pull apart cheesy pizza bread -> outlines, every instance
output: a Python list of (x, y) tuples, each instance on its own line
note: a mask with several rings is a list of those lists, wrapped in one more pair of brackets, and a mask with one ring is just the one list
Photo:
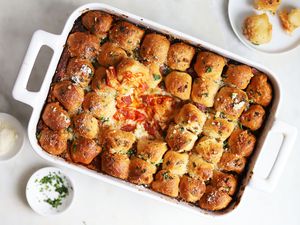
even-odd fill
[(40, 118), (37, 135), (40, 146), (50, 154), (55, 155), (75, 164), (84, 165), (90, 169), (116, 177), (138, 185), (142, 185), (162, 194), (188, 202), (204, 209), (213, 211), (225, 209), (234, 199), (248, 161), (255, 148), (256, 139), (268, 113), (268, 107), (272, 99), (272, 88), (266, 75), (246, 65), (242, 65), (209, 51), (163, 34), (131, 23), (125, 20), (101, 11), (88, 11), (76, 21), (68, 39), (50, 88), (49, 94)]

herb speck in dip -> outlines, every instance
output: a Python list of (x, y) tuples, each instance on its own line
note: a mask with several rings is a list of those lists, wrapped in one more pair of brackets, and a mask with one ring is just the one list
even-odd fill
[(61, 172), (49, 172), (49, 174), (45, 176), (40, 179), (36, 179), (35, 181), (39, 186), (39, 190), (41, 193), (43, 197), (42, 201), (49, 204), (52, 208), (57, 208), (61, 205), (64, 198), (69, 195), (69, 188), (66, 183), (66, 178), (59, 173)]

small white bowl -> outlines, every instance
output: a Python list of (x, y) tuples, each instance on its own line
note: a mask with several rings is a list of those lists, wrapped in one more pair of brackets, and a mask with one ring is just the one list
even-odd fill
[[(28, 181), (26, 188), (26, 197), (29, 204), (32, 209), (37, 213), (44, 216), (51, 216), (60, 214), (68, 209), (72, 203), (74, 196), (74, 187), (72, 182), (69, 176), (68, 176), (59, 169), (54, 167), (46, 167), (37, 171), (32, 175)], [(46, 187), (46, 184), (43, 184), (40, 182), (43, 177), (51, 175), (49, 174), (55, 175), (55, 174), (62, 178), (64, 185), (68, 189), (68, 194), (63, 198), (61, 198), (61, 204), (56, 207), (54, 207), (45, 200), (49, 199), (53, 200), (57, 198), (59, 194), (54, 190), (55, 186)], [(55, 183), (57, 182), (52, 182)]]
[(14, 129), (17, 135), (16, 140), (14, 147), (14, 148), (7, 152), (2, 154), (0, 154), (0, 161), (5, 161), (14, 157), (22, 148), (24, 144), (24, 131), (23, 127), (19, 121), (14, 117), (8, 114), (4, 113), (0, 113), (0, 122), (3, 121), (11, 128)]

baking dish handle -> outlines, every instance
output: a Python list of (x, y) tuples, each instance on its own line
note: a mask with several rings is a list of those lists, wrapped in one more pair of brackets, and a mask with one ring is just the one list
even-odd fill
[(33, 35), (29, 46), (22, 64), (17, 78), (15, 82), (12, 94), (15, 99), (32, 106), (34, 106), (38, 92), (27, 91), (27, 84), (32, 70), (38, 54), (42, 46), (46, 45), (55, 51), (57, 45), (59, 41), (59, 35), (52, 34), (41, 30), (37, 30)]
[[(262, 191), (272, 192), (276, 186), (278, 182), (286, 164), (289, 156), (292, 150), (297, 137), (297, 131), (296, 127), (294, 127), (284, 122), (277, 120), (275, 120), (269, 134), (273, 133), (282, 134), (283, 139), (275, 160), (272, 164), (271, 168), (265, 168), (270, 170), (269, 175), (265, 178), (260, 177), (259, 174), (254, 173), (250, 181), (249, 185), (255, 189), (264, 190)], [(267, 158), (259, 158), (259, 160), (265, 161), (270, 160)]]

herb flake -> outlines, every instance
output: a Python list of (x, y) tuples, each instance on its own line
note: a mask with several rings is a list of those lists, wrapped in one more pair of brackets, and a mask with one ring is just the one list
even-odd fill
[(210, 67), (207, 67), (205, 72), (208, 73), (212, 72), (212, 67), (208, 66)]
[(47, 191), (48, 192), (54, 191), (57, 195), (57, 197), (51, 198), (45, 193), (43, 193), (45, 196), (44, 202), (48, 203), (50, 205), (54, 208), (58, 208), (62, 203), (63, 199), (69, 194), (69, 190), (67, 186), (65, 184), (64, 180), (58, 173), (54, 172), (50, 172), (49, 174), (43, 177), (39, 180), (35, 181), (41, 186), (39, 190), (41, 192)]
[(153, 79), (156, 81), (161, 79), (161, 76), (158, 74), (153, 74)]

